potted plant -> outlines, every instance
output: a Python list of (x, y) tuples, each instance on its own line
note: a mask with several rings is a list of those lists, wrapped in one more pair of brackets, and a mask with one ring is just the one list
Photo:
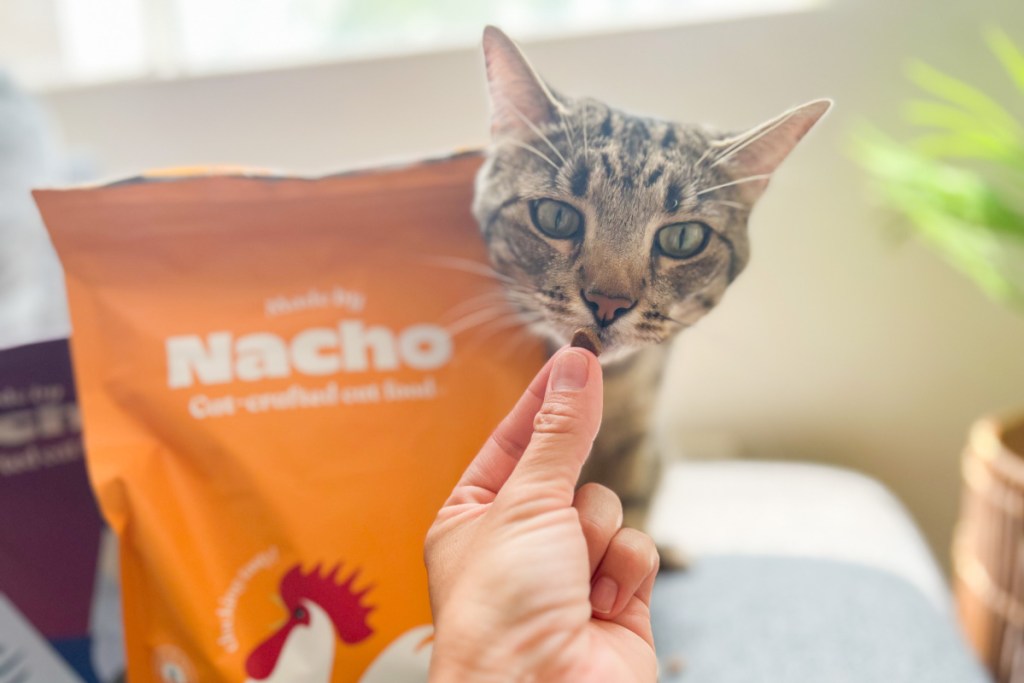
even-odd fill
[[(879, 196), (916, 233), (948, 261), (994, 298), (1024, 314), (1024, 115), (1016, 115), (979, 89), (918, 61), (909, 67), (909, 76), (925, 96), (905, 103), (904, 116), (918, 136), (903, 144), (872, 128), (863, 128), (856, 140), (854, 155), (873, 177)], [(964, 488), (961, 516), (955, 535), (953, 554), (957, 600), (963, 625), (977, 653), (999, 682), (1024, 680), (1024, 414), (980, 419), (971, 430), (963, 462)], [(1024, 95), (1024, 55), (1004, 32), (992, 28), (985, 36), (992, 52), (1018, 90)]]

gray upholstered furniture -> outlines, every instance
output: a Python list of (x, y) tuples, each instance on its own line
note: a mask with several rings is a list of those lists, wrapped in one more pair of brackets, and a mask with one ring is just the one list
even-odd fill
[(799, 464), (728, 461), (674, 465), (669, 469), (653, 513), (653, 530), (657, 538), (682, 546), (694, 560), (688, 572), (660, 575), (653, 601), (655, 633), (665, 683), (982, 683), (989, 679), (974, 660), (958, 630), (947, 589), (933, 558), (901, 504), (878, 483), (861, 475), (835, 468)]

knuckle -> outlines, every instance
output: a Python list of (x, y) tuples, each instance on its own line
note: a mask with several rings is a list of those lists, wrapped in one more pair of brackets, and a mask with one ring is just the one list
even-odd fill
[(593, 482), (584, 483), (577, 491), (575, 504), (589, 516), (599, 517), (608, 525), (614, 525), (615, 530), (621, 527), (623, 519), (623, 511), (620, 499), (609, 487)]
[(579, 519), (584, 535), (589, 538), (601, 538), (608, 539), (615, 533), (614, 519), (609, 518), (607, 515), (595, 514), (592, 512), (580, 512)]
[(588, 482), (581, 485), (577, 492), (577, 496), (584, 497), (588, 499), (594, 499), (603, 500), (612, 497), (618, 499), (615, 493), (607, 486), (594, 482)]
[(644, 532), (627, 527), (622, 529), (615, 539), (621, 553), (637, 561), (642, 561), (649, 564), (653, 557), (658, 557), (654, 540)]
[(509, 437), (500, 427), (490, 434), (491, 440), (502, 453), (511, 456), (520, 453), (524, 450), (526, 445)]
[(534, 432), (545, 434), (574, 434), (579, 432), (583, 417), (581, 411), (575, 406), (565, 401), (551, 398), (545, 402), (537, 413), (534, 422)]

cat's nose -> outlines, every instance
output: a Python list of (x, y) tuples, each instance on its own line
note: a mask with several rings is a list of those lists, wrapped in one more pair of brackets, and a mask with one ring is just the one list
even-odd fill
[(581, 290), (581, 295), (594, 317), (599, 326), (606, 327), (633, 308), (637, 304), (635, 300), (622, 295), (610, 296), (601, 292)]

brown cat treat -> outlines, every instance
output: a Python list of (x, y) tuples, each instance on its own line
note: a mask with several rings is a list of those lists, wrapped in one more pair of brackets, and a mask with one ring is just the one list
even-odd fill
[(574, 332), (571, 342), (571, 346), (583, 348), (588, 350), (596, 356), (600, 355), (601, 349), (601, 344), (599, 340), (593, 332), (586, 328), (579, 328)]

